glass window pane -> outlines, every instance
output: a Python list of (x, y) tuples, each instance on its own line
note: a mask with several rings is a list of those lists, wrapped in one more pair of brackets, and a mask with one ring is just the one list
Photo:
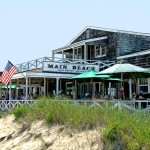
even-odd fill
[(148, 92), (148, 86), (140, 86), (140, 91), (141, 91), (145, 92), (143, 93)]

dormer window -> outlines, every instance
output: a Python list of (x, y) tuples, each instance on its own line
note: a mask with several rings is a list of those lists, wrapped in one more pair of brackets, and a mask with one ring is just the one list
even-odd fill
[(95, 45), (95, 58), (99, 57), (103, 57), (106, 56), (106, 46), (99, 45)]

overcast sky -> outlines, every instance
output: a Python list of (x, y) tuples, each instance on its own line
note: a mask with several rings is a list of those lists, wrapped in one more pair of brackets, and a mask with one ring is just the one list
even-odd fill
[(39, 58), (47, 56), (51, 57), (51, 50), (62, 47), (69, 43), (77, 34), (87, 26), (91, 26), (123, 30), (150, 33), (150, 0), (0, 0), (0, 70), (3, 71), (9, 59), (14, 65), (18, 64)]

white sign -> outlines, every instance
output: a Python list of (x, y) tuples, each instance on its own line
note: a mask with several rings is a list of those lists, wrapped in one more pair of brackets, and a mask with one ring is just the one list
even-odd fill
[(94, 65), (84, 64), (80, 64), (66, 63), (50, 62), (43, 62), (43, 71), (48, 72), (61, 72), (76, 73), (81, 73), (92, 70), (97, 71), (99, 71), (99, 65)]

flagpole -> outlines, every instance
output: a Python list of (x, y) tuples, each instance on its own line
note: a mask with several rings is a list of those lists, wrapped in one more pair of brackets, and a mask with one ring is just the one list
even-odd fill
[(12, 98), (11, 93), (11, 81), (10, 79), (9, 86), (9, 107), (11, 110), (11, 102)]
[(5, 97), (6, 95), (6, 100), (10, 99), (9, 98), (8, 92), (9, 94), (8, 88), (8, 84), (7, 86), (7, 91)]
[(12, 99), (11, 94), (11, 81), (10, 79), (9, 86), (9, 100), (11, 100)]

